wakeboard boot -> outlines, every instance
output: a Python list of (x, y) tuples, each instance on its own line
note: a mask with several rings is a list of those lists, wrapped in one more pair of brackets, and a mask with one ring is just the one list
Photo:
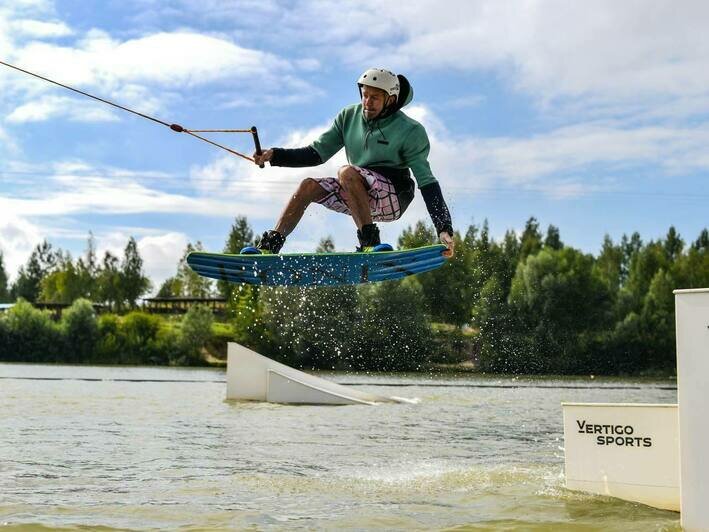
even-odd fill
[(245, 247), (241, 250), (241, 254), (277, 254), (285, 243), (286, 237), (274, 230), (263, 232), (261, 239), (256, 247), (250, 246)]
[(379, 230), (376, 224), (369, 224), (363, 225), (361, 229), (357, 231), (357, 235), (360, 246), (355, 250), (358, 252), (369, 252), (390, 251), (394, 250), (390, 244), (381, 244)]

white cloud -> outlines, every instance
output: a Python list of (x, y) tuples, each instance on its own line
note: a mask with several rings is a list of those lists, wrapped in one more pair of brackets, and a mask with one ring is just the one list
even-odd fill
[[(2, 34), (3, 20), (0, 16), (0, 51), (5, 59), (28, 71), (118, 102), (146, 113), (154, 113), (180, 101), (185, 92), (206, 85), (228, 87), (229, 95), (224, 106), (239, 106), (251, 101), (277, 105), (292, 105), (316, 96), (320, 91), (295, 75), (294, 64), (271, 53), (238, 45), (226, 37), (198, 33), (188, 30), (156, 33), (121, 41), (102, 30), (91, 29), (69, 46), (38, 40), (25, 43), (15, 42), (20, 32), (28, 29), (28, 20), (4, 22), (9, 34), (3, 41)], [(77, 121), (103, 121), (116, 119), (109, 108), (93, 110), (85, 101), (83, 111), (66, 96), (47, 96), (46, 91), (57, 91), (56, 86), (4, 68), (0, 74), (5, 89), (3, 97), (14, 109), (8, 114), (11, 122), (39, 121), (57, 117)], [(298, 68), (306, 70), (317, 68), (316, 61), (299, 61)], [(233, 97), (235, 93), (246, 94), (241, 101)]]
[(140, 238), (137, 242), (140, 254), (144, 261), (144, 271), (154, 284), (153, 291), (156, 292), (164, 280), (171, 276), (175, 275), (178, 262), (182, 255), (189, 241), (188, 237), (184, 233), (170, 232), (164, 234)]
[[(189, 241), (186, 234), (178, 232), (167, 232), (153, 229), (137, 228), (119, 229), (103, 234), (95, 235), (97, 247), (97, 257), (100, 262), (107, 251), (122, 260), (125, 248), (131, 235), (136, 238), (139, 253), (143, 261), (143, 270), (153, 283), (153, 294), (157, 291), (164, 280), (175, 275), (178, 263)], [(140, 237), (140, 233), (148, 233)]]
[[(499, 2), (492, 0), (476, 2), (449, 2), (443, 10), (437, 0), (423, 0), (404, 6), (364, 0), (348, 7), (346, 13), (334, 9), (318, 18), (318, 24), (331, 29), (318, 34), (318, 38), (327, 38), (334, 44), (348, 44), (338, 48), (355, 62), (390, 64), (394, 68), (448, 68), (463, 70), (493, 69), (506, 76), (514, 84), (543, 98), (565, 95), (575, 96), (589, 94), (633, 98), (643, 95), (670, 94), (706, 94), (709, 86), (709, 42), (706, 38), (706, 21), (709, 16), (709, 4), (699, 1), (676, 3), (616, 2), (609, 0), (587, 3), (555, 1)], [(352, 19), (368, 16), (377, 12), (377, 24), (352, 25)], [(315, 11), (320, 4), (316, 2), (305, 2), (305, 13)], [(367, 42), (372, 52), (362, 54), (357, 42)]]
[(170, 86), (177, 85), (187, 87), (231, 79), (262, 81), (273, 73), (290, 70), (289, 63), (269, 53), (242, 47), (224, 39), (190, 32), (159, 33), (125, 41), (115, 40), (106, 32), (91, 29), (76, 47), (60, 46), (42, 42), (33, 42), (16, 50), (14, 54), (16, 63), (23, 68), (66, 83), (90, 86), (112, 87), (120, 83), (152, 83)]
[(62, 37), (72, 35), (73, 31), (64, 23), (60, 21), (51, 22), (28, 19), (20, 19), (12, 22), (11, 27), (13, 31), (20, 35), (25, 36), (43, 38)]
[(39, 122), (54, 118), (61, 118), (79, 122), (110, 122), (118, 120), (117, 116), (108, 108), (78, 100), (74, 98), (59, 96), (45, 96), (19, 106), (12, 111), (6, 118), (8, 123)]
[(194, 197), (190, 195), (167, 192), (157, 188), (162, 180), (154, 178), (166, 175), (159, 172), (139, 172), (114, 169), (105, 170), (95, 169), (80, 162), (56, 164), (54, 173), (45, 178), (45, 186), (40, 189), (35, 187), (22, 189), (19, 193), (0, 195), (0, 212), (9, 215), (47, 218), (52, 217), (82, 214), (96, 214), (103, 215), (118, 214), (173, 213), (220, 216), (230, 217), (237, 211), (249, 216), (260, 212), (260, 207), (246, 199), (238, 189), (226, 194), (222, 192), (206, 197)]
[(440, 0), (419, 0), (403, 5), (372, 0), (332, 4), (318, 0), (301, 0), (296, 2), (277, 2), (266, 9), (252, 11), (247, 19), (233, 18), (232, 8), (220, 2), (183, 2), (182, 7), (189, 16), (207, 19), (234, 20), (234, 34), (244, 34), (262, 27), (265, 19), (269, 21), (270, 31), (258, 37), (272, 44), (299, 42), (299, 48), (323, 64), (343, 63), (356, 70), (374, 65), (405, 72), (439, 72), (447, 79), (454, 71), (486, 73), (536, 98), (549, 112), (558, 112), (558, 105), (571, 106), (570, 112), (587, 116), (603, 112), (608, 117), (617, 111), (616, 103), (634, 106), (644, 112), (653, 112), (658, 104), (673, 107), (691, 98), (706, 111), (709, 100), (709, 41), (706, 37), (706, 22), (709, 18), (709, 4), (698, 0), (679, 2), (656, 2), (600, 0), (593, 2), (566, 2), (562, 0), (526, 0), (514, 2), (450, 0), (442, 7)]
[(690, 172), (702, 167), (706, 168), (705, 147), (709, 139), (709, 122), (696, 127), (669, 127), (651, 126), (628, 128), (615, 124), (595, 124), (591, 123), (562, 128), (532, 137), (517, 139), (504, 137), (466, 140), (460, 148), (467, 156), (471, 174), (484, 177), (486, 182), (497, 177), (515, 185), (534, 184), (544, 178), (550, 177), (567, 176), (596, 165), (601, 166), (606, 174), (615, 170), (637, 169), (655, 165), (669, 175), (679, 172)]
[(7, 133), (7, 131), (0, 127), (0, 150), (4, 150), (5, 152), (14, 154), (18, 151), (18, 147), (13, 137)]
[(42, 239), (41, 229), (29, 221), (25, 218), (4, 212), (0, 220), (0, 252), (2, 252), (6, 271), (13, 280), (20, 266), (24, 264), (29, 256), (32, 250)]

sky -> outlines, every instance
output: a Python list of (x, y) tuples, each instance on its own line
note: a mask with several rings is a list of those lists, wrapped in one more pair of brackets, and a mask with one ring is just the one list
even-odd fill
[[(412, 84), (415, 99), (404, 111), (425, 126), (431, 142), (430, 163), (447, 199), (457, 231), (488, 220), (492, 236), (499, 239), (507, 230), (521, 231), (529, 217), (559, 227), (564, 243), (597, 255), (606, 233), (615, 241), (637, 230), (645, 241), (662, 238), (672, 224), (689, 243), (709, 224), (709, 43), (709, 3), (701, 1), (569, 1), (415, 0), (404, 4), (371, 0), (332, 2), (320, 0), (106, 0), (99, 2), (36, 0), (0, 0), (0, 60), (189, 129), (242, 129), (257, 125), (263, 146), (298, 147), (307, 145), (329, 126), (340, 108), (358, 102), (357, 77), (370, 66), (405, 74)], [(101, 255), (107, 250), (120, 255), (130, 236), (136, 237), (147, 273), (156, 285), (173, 274), (187, 244), (200, 241), (207, 250), (221, 251), (235, 216), (245, 215), (256, 232), (271, 229), (289, 195), (304, 177), (332, 176), (347, 161), (343, 151), (320, 167), (298, 169), (259, 167), (189, 136), (0, 66), (0, 250), (11, 278), (43, 238), (77, 257), (84, 253), (90, 231)], [(332, 237), (338, 250), (354, 250), (356, 239), (353, 220), (314, 204), (289, 239), (283, 252), (312, 251), (323, 237)], [(403, 229), (429, 217), (419, 194), (400, 221), (380, 225), (383, 239), (394, 243)], [(250, 155), (254, 148), (249, 134), (214, 134), (210, 138)]]

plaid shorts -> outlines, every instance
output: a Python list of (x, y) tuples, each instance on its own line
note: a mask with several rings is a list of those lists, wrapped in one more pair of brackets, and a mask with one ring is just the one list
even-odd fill
[[(353, 166), (364, 179), (368, 187), (369, 205), (373, 221), (388, 221), (397, 220), (402, 214), (400, 202), (393, 184), (389, 179), (374, 171), (357, 166)], [(323, 198), (318, 203), (333, 211), (350, 215), (351, 211), (347, 205), (347, 198), (338, 180), (331, 177), (314, 179), (329, 193)]]

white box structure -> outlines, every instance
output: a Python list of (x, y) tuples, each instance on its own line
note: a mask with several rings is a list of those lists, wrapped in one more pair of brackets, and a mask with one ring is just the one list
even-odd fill
[(639, 502), (660, 508), (680, 511), (682, 528), (690, 532), (709, 530), (709, 408), (709, 289), (675, 290), (678, 405), (591, 404), (573, 403), (563, 404), (564, 418), (566, 481), (568, 488), (602, 494)]
[(709, 367), (709, 289), (675, 290), (678, 395), (679, 411), (681, 482), (681, 522), (684, 529), (688, 531), (709, 530), (709, 460), (707, 456), (709, 449)]
[(329, 381), (282, 364), (257, 353), (239, 344), (230, 342), (228, 346), (227, 373), (227, 400), (244, 400), (291, 404), (341, 405), (389, 403), (393, 402), (412, 403), (416, 401), (398, 397), (386, 397), (368, 393)]
[(568, 489), (590, 492), (643, 503), (657, 508), (680, 511), (679, 453), (679, 438), (677, 405), (671, 405), (563, 403), (566, 483)]

